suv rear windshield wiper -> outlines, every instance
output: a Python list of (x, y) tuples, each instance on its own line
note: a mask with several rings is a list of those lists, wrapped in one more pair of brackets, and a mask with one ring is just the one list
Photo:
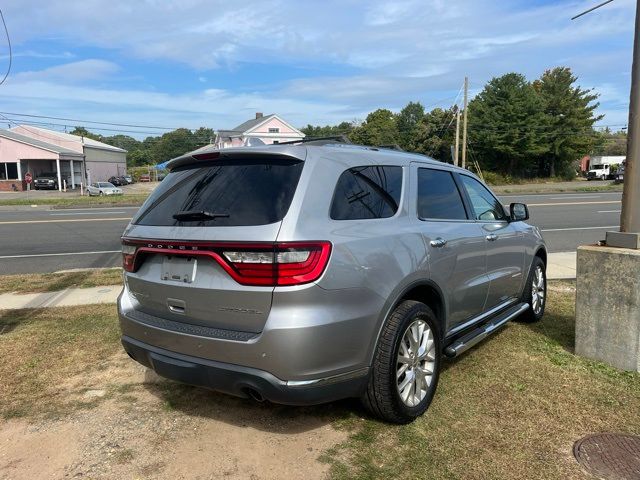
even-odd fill
[(174, 214), (172, 216), (175, 220), (182, 221), (191, 221), (206, 220), (218, 218), (225, 218), (231, 216), (226, 213), (214, 213), (202, 210), (192, 210), (190, 211), (181, 211)]

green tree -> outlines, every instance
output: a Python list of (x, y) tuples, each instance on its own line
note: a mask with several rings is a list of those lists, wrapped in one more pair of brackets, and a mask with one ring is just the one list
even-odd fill
[(147, 165), (151, 163), (151, 156), (149, 151), (142, 149), (135, 149), (127, 153), (127, 166), (131, 167), (138, 166)]
[(398, 133), (396, 121), (396, 117), (389, 109), (378, 109), (368, 115), (365, 122), (353, 130), (350, 135), (350, 139), (355, 143), (374, 146), (389, 145), (393, 145), (398, 144)]
[(141, 144), (141, 142), (131, 136), (119, 134), (113, 136), (103, 137), (100, 141), (116, 147), (121, 148), (128, 151), (132, 151), (139, 148)]
[(596, 145), (597, 138), (593, 130), (594, 123), (602, 119), (603, 115), (596, 116), (594, 112), (599, 105), (596, 101), (599, 95), (590, 90), (586, 90), (574, 85), (577, 79), (568, 67), (559, 67), (545, 71), (541, 77), (532, 84), (542, 101), (548, 127), (544, 137), (549, 146), (549, 152), (540, 166), (552, 177), (558, 173), (571, 178), (576, 175), (572, 165), (575, 160), (589, 152)]
[(193, 132), (193, 137), (195, 144), (192, 149), (192, 150), (205, 145), (215, 142), (216, 135), (214, 130), (210, 128), (204, 127), (200, 127)]
[(415, 149), (415, 141), (419, 130), (419, 126), (425, 115), (424, 107), (418, 102), (410, 102), (397, 114), (396, 121), (397, 126), (399, 143), (402, 148), (409, 151)]
[(407, 149), (415, 151), (445, 162), (452, 163), (451, 154), (451, 147), (455, 141), (455, 118), (458, 107), (454, 106), (448, 109), (436, 108), (425, 114), (416, 126), (414, 130), (414, 136)]
[(87, 130), (85, 127), (81, 126), (76, 126), (73, 130), (69, 132), (70, 134), (88, 138), (99, 141), (102, 141), (102, 135), (93, 133)]
[(354, 124), (346, 121), (336, 125), (315, 126), (308, 124), (307, 126), (300, 129), (307, 137), (327, 137), (345, 135), (349, 135), (354, 128)]
[(627, 133), (622, 130), (613, 133), (608, 127), (602, 131), (596, 132), (595, 137), (595, 144), (590, 153), (595, 155), (616, 156), (626, 155), (627, 149)]
[(510, 73), (499, 77), (493, 78), (469, 104), (468, 118), (470, 151), (478, 156), (477, 160), (484, 169), (495, 170), (508, 175), (522, 175), (534, 173), (538, 160), (548, 149), (548, 140), (541, 134), (547, 127), (543, 101), (523, 75), (515, 73)]
[(191, 130), (184, 128), (180, 128), (173, 131), (166, 133), (159, 137), (147, 137), (143, 143), (147, 145), (150, 156), (151, 163), (161, 163), (181, 155), (198, 147), (197, 143)]

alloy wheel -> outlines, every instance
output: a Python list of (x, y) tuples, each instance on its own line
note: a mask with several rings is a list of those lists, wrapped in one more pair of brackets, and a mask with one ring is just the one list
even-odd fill
[(545, 286), (545, 281), (544, 272), (541, 266), (537, 266), (534, 273), (534, 277), (532, 283), (532, 308), (535, 315), (537, 315), (543, 310), (546, 295)]
[(396, 371), (396, 383), (398, 392), (403, 403), (410, 407), (415, 407), (425, 398), (433, 380), (436, 359), (435, 344), (432, 330), (424, 320), (418, 319), (410, 324), (403, 334), (398, 351)]

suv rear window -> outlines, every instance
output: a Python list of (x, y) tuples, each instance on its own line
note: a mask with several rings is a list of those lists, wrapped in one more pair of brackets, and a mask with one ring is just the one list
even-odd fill
[(396, 166), (363, 166), (349, 169), (342, 173), (337, 183), (332, 202), (330, 217), (335, 220), (347, 220), (385, 218), (391, 217), (397, 212), (401, 194), (402, 182), (402, 167)]
[[(264, 225), (282, 220), (288, 210), (297, 186), (304, 162), (295, 160), (270, 158), (250, 160), (224, 160), (181, 167), (169, 173), (147, 200), (134, 220), (133, 224), (156, 226), (247, 226)], [(197, 212), (206, 212), (212, 219), (204, 215), (198, 217)], [(177, 213), (183, 213), (181, 220), (173, 218)], [(184, 212), (196, 212), (191, 219)]]

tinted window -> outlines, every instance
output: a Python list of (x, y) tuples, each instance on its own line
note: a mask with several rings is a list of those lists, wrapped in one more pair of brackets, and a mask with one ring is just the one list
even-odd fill
[(420, 218), (435, 219), (449, 219), (462, 220), (467, 218), (462, 198), (451, 173), (447, 171), (422, 168), (418, 169), (418, 215)]
[[(299, 161), (269, 159), (269, 161), (256, 160), (252, 161), (218, 161), (206, 164), (191, 165), (177, 169), (169, 173), (144, 204), (133, 223), (144, 225), (173, 226), (240, 226), (269, 224), (282, 220), (290, 206), (304, 163)], [(176, 220), (172, 217), (179, 212), (203, 212), (216, 215), (216, 218), (197, 218)]]
[(392, 217), (397, 211), (400, 199), (402, 184), (402, 168), (395, 166), (366, 166), (352, 168), (342, 173), (337, 183), (331, 207), (331, 218), (337, 220), (371, 219)]
[(469, 196), (476, 219), (481, 220), (506, 220), (506, 215), (502, 205), (485, 186), (473, 178), (465, 175), (461, 175), (462, 182)]

